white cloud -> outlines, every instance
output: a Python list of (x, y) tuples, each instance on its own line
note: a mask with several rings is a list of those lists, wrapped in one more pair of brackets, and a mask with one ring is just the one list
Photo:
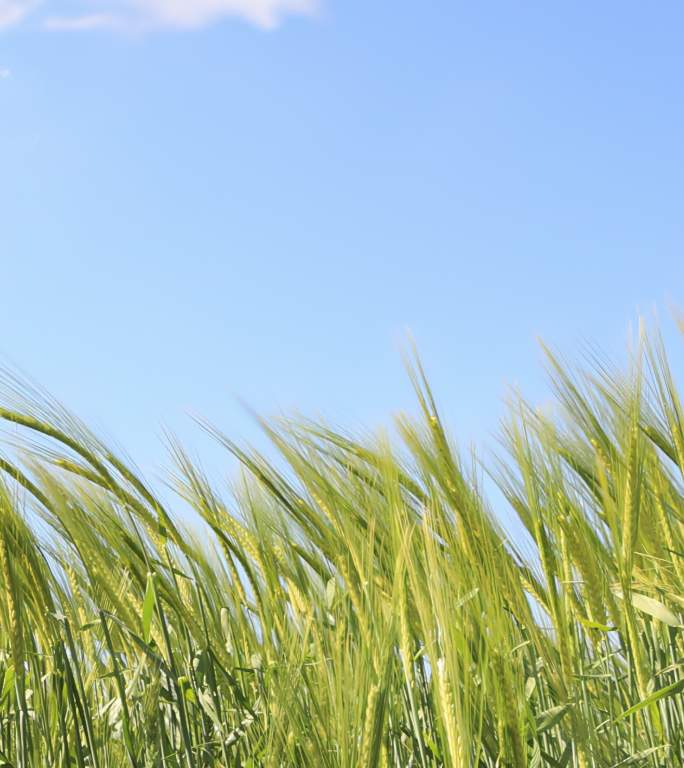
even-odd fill
[(32, 10), (36, 3), (32, 0), (0, 0), (0, 29), (11, 26), (18, 23)]
[(204, 26), (228, 16), (240, 17), (264, 28), (272, 28), (278, 25), (287, 14), (309, 14), (315, 12), (317, 4), (316, 0), (190, 0), (130, 0), (131, 5), (144, 17), (153, 23), (178, 27), (190, 28)]
[(81, 0), (80, 6), (71, 4), (75, 12), (69, 16), (60, 12), (60, 0), (0, 0), (0, 28), (19, 23), (39, 2), (45, 9), (41, 22), (43, 27), (53, 30), (68, 30), (85, 31), (105, 28), (109, 29), (136, 30), (159, 27), (170, 27), (182, 29), (201, 28), (228, 18), (240, 18), (257, 26), (267, 29), (276, 28), (288, 15), (310, 15), (317, 10), (320, 0)]
[(11, 75), (11, 71), (9, 68), (5, 67), (0, 67), (0, 80), (3, 79), (8, 79)]
[(88, 14), (79, 16), (67, 17), (52, 16), (48, 17), (44, 20), (44, 26), (49, 29), (70, 31), (84, 31), (107, 28), (114, 28), (122, 26), (122, 19), (111, 13), (99, 13), (97, 14)]

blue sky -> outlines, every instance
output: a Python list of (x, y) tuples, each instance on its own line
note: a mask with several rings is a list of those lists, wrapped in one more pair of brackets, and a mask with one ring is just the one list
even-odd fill
[(533, 400), (546, 398), (539, 335), (573, 359), (588, 339), (619, 359), (636, 314), (658, 309), (677, 356), (682, 352), (668, 319), (669, 306), (682, 306), (684, 223), (683, 4), (676, 2), (541, 3), (363, 2), (356, 0), (43, 0), (0, 0), (0, 249), (2, 285), (0, 353), (103, 431), (121, 441), (146, 470), (164, 462), (159, 437), (164, 425), (201, 449), (204, 444), (186, 414), (199, 412), (237, 438), (255, 439), (256, 430), (235, 399), (238, 395), (265, 414), (296, 409), (353, 428), (378, 426), (396, 410), (414, 407), (399, 355), (406, 328), (413, 332), (453, 432), (462, 441), (491, 442), (509, 386), (518, 384)]

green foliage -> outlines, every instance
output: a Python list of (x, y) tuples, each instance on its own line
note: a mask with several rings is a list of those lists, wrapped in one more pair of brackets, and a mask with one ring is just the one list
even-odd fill
[(399, 417), (396, 444), (384, 436), (364, 443), (319, 424), (297, 421), (263, 426), (281, 456), (275, 464), (213, 432), (244, 467), (237, 489), (225, 499), (178, 445), (172, 445), (177, 496), (201, 518), (202, 537), (192, 533), (129, 465), (53, 402), (7, 376), (1, 418), (11, 425), (12, 445), (0, 462), (0, 571), (5, 585), (0, 598), (0, 765), (105, 768), (276, 767), (523, 767), (684, 766), (684, 415), (661, 344), (642, 342), (630, 373), (616, 376), (600, 365), (575, 377), (550, 356), (558, 408), (551, 417), (515, 402), (503, 430), (508, 453), (493, 475), (524, 533), (510, 537), (484, 498), (480, 465), (464, 465), (448, 437), (419, 364), (410, 369), (422, 414), (417, 421)]

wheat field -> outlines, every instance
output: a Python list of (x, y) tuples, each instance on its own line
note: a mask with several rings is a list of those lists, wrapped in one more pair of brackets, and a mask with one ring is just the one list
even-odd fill
[[(515, 398), (509, 407), (496, 460), (458, 456), (417, 358), (408, 366), (421, 416), (399, 416), (392, 430), (361, 440), (320, 423), (299, 419), (262, 422), (278, 458), (265, 458), (204, 424), (242, 469), (231, 488), (217, 488), (177, 442), (171, 441), (173, 494), (162, 493), (57, 403), (15, 375), (2, 376), (0, 416), (6, 427), (0, 469), (0, 567), (4, 584), (0, 601), (0, 765), (16, 768), (175, 768), (309, 766), (313, 768), (543, 767), (684, 766), (684, 413), (660, 339), (641, 335), (626, 371), (616, 372), (600, 359), (578, 371), (549, 356), (555, 408), (542, 412)], [(505, 502), (490, 503), (486, 491), (495, 482)], [(501, 523), (513, 515), (519, 523), (516, 534)]]

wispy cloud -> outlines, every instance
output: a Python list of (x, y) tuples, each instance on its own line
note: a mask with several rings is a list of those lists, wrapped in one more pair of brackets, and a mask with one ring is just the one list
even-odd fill
[(36, 3), (34, 0), (0, 0), (0, 28), (12, 26), (22, 21), (27, 14), (35, 7)]
[(58, 30), (84, 31), (105, 28), (114, 28), (120, 25), (120, 20), (114, 14), (106, 13), (100, 13), (98, 14), (89, 14), (71, 17), (49, 16), (44, 19), (44, 26), (49, 29)]
[(11, 71), (9, 68), (5, 67), (0, 67), (0, 80), (4, 79), (8, 79), (11, 75)]
[(132, 0), (132, 4), (137, 8), (140, 13), (155, 22), (178, 27), (197, 27), (204, 26), (227, 16), (241, 17), (257, 25), (268, 28), (277, 26), (284, 16), (291, 14), (304, 14), (314, 12), (316, 5), (315, 0), (191, 0)]
[[(276, 28), (288, 15), (307, 15), (315, 12), (320, 0), (98, 0), (96, 9), (94, 0), (82, 0), (81, 9), (77, 5), (73, 13), (67, 14), (59, 11), (59, 0), (44, 0), (40, 5), (40, 17), (42, 27), (53, 30), (87, 31), (98, 29), (140, 29), (162, 27), (189, 29), (201, 28), (228, 18), (239, 18), (266, 29)], [(32, 11), (38, 7), (39, 0), (0, 0), (0, 28), (18, 24)]]

